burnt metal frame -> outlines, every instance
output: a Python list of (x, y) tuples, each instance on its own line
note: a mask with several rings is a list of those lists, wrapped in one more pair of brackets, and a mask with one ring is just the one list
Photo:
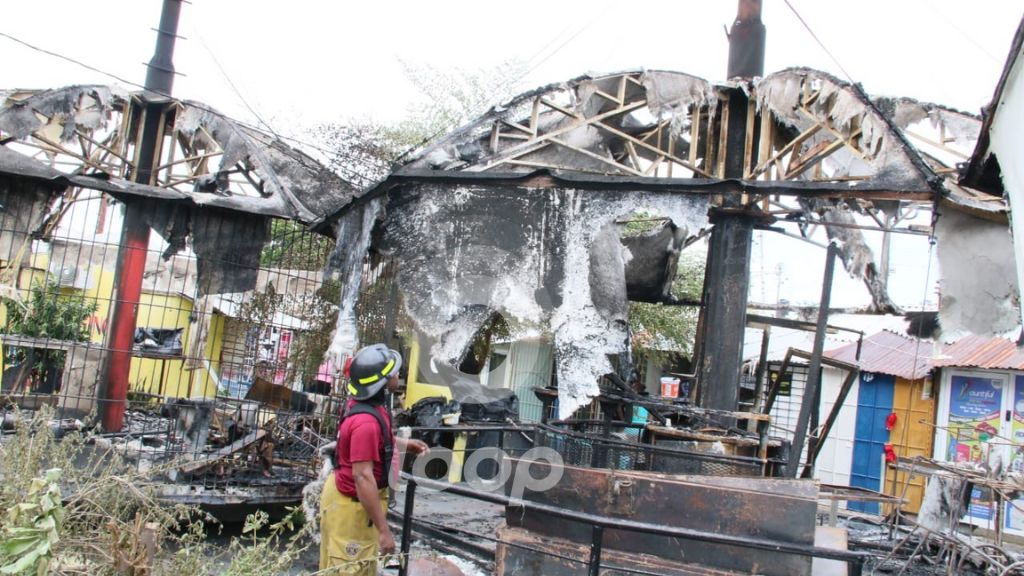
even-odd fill
[(740, 537), (696, 530), (634, 521), (590, 514), (492, 493), (482, 492), (461, 486), (427, 479), (402, 472), (401, 477), (407, 482), (406, 486), (399, 553), (401, 560), (398, 576), (408, 576), (408, 561), (412, 538), (412, 528), (416, 491), (418, 486), (492, 503), (525, 510), (530, 509), (559, 518), (590, 525), (592, 530), (592, 538), (588, 563), (588, 576), (598, 576), (600, 572), (604, 529), (609, 528), (704, 542), (818, 558), (841, 561), (847, 564), (850, 576), (861, 576), (864, 563), (870, 555), (858, 552), (825, 548), (758, 538)]
[[(74, 167), (74, 175), (96, 170), (112, 176), (126, 179), (139, 171), (132, 143), (136, 138), (132, 127), (142, 120), (133, 112), (133, 105), (142, 107), (145, 103), (141, 94), (133, 94), (126, 99), (114, 97), (108, 112), (94, 98), (84, 96), (75, 102), (73, 115), (105, 112), (111, 115), (113, 128), (105, 132), (76, 125), (73, 138), (58, 140), (47, 138), (41, 130), (32, 134), (30, 139), (7, 143), (6, 146), (19, 147), (32, 156), (53, 156), (53, 161), (40, 160), (46, 163), (67, 164)], [(210, 161), (223, 157), (224, 151), (205, 127), (201, 127), (189, 138), (173, 122), (189, 105), (179, 101), (173, 101), (161, 115), (160, 137), (173, 143), (158, 161), (154, 171), (154, 184), (163, 188), (189, 191), (196, 180), (212, 173)], [(231, 179), (232, 190), (254, 197), (264, 197), (263, 184), (247, 165), (240, 162), (229, 173), (239, 175)], [(34, 109), (35, 114), (49, 124), (62, 122), (59, 114), (49, 115)], [(24, 101), (33, 96), (35, 92), (16, 93), (13, 98)]]
[[(769, 463), (783, 464), (781, 462), (769, 459), (765, 456), (759, 457), (713, 454), (691, 450), (663, 447), (652, 444), (635, 443), (611, 438), (603, 438), (563, 429), (543, 424), (535, 424), (535, 431), (550, 434), (557, 434), (573, 438), (589, 441), (596, 445), (593, 456), (595, 463), (606, 460), (607, 452), (611, 449), (617, 448), (644, 452), (653, 457), (660, 456), (729, 463), (733, 465), (759, 469), (763, 475)], [(767, 446), (765, 442), (760, 442), (759, 447), (759, 453), (763, 454)], [(608, 466), (599, 466), (595, 464), (593, 468), (604, 468)], [(760, 448), (763, 443), (764, 449)]]

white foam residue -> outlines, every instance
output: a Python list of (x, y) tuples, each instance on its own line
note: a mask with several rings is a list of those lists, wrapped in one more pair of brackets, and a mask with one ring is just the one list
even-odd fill
[[(344, 281), (335, 329), (326, 357), (340, 364), (343, 358), (351, 356), (359, 345), (357, 324), (355, 316), (355, 310), (362, 280), (363, 262), (368, 250), (372, 228), (380, 210), (380, 200), (374, 199), (365, 204), (361, 211), (350, 211), (338, 225), (338, 244), (335, 251), (344, 251), (346, 261), (348, 265), (343, 267)], [(346, 246), (346, 239), (353, 239), (354, 243)], [(359, 226), (355, 231), (350, 227)]]
[[(399, 282), (406, 310), (420, 334), (432, 340), (428, 361), (453, 365), (461, 358), (479, 330), (496, 312), (506, 319), (512, 339), (550, 337), (556, 350), (560, 414), (565, 417), (597, 395), (599, 378), (613, 370), (609, 358), (627, 351), (628, 339), (624, 316), (615, 312), (627, 309), (623, 269), (612, 266), (592, 269), (596, 250), (609, 249), (594, 239), (618, 219), (640, 210), (669, 217), (682, 229), (692, 232), (706, 224), (707, 196), (563, 189), (456, 187), (423, 185), (416, 190), (417, 201), (393, 206), (388, 215), (385, 242), (399, 260)], [(601, 285), (602, 309), (595, 307), (597, 285)], [(607, 264), (602, 252), (595, 258)], [(624, 260), (632, 256), (624, 250)]]
[(935, 227), (938, 240), (938, 258), (941, 275), (940, 325), (943, 332), (965, 331), (981, 335), (993, 335), (1013, 330), (1018, 324), (1018, 286), (1012, 241), (1007, 225), (973, 217), (955, 210), (943, 210)]

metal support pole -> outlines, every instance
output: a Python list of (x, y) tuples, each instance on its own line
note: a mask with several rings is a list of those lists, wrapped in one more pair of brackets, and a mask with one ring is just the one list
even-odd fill
[(740, 215), (723, 215), (715, 219), (709, 252), (711, 276), (706, 280), (708, 300), (705, 307), (705, 334), (700, 368), (701, 391), (700, 407), (716, 410), (736, 411), (738, 407), (739, 376), (742, 365), (742, 348), (746, 322), (746, 311), (753, 226), (749, 217)]
[(808, 369), (808, 373), (802, 400), (787, 468), (787, 473), (795, 478), (800, 474), (799, 467), (801, 454), (804, 444), (811, 412), (814, 406), (820, 381), (821, 359), (823, 352), (832, 285), (835, 267), (835, 261), (839, 251), (835, 243), (830, 243), (827, 250), (826, 263), (813, 348)]
[(590, 558), (588, 564), (588, 576), (599, 576), (602, 550), (603, 532), (603, 526), (597, 525), (592, 525), (592, 541), (590, 553)]
[[(762, 413), (766, 400), (765, 396), (766, 392), (766, 381), (768, 349), (770, 344), (771, 326), (765, 325), (762, 332), (762, 340), (758, 363), (755, 372), (755, 389), (754, 400), (751, 412), (758, 413)], [(756, 430), (756, 421), (751, 421), (749, 425), (749, 430), (752, 431)]]
[(400, 563), (398, 576), (408, 576), (409, 554), (411, 545), (412, 535), (413, 512), (415, 500), (415, 493), (417, 484), (415, 480), (409, 479), (406, 485), (405, 501), (404, 505), (402, 525), (402, 531), (400, 539)]
[(145, 85), (145, 89), (165, 97), (170, 96), (173, 86), (175, 71), (173, 63), (173, 55), (182, 0), (164, 0), (161, 15), (156, 47), (153, 56), (149, 62)]
[[(103, 430), (108, 433), (121, 431), (127, 401), (128, 383), (137, 318), (150, 235), (149, 227), (145, 220), (146, 206), (141, 200), (126, 201), (120, 244), (120, 251), (115, 273), (116, 296), (111, 306), (111, 328), (105, 370), (105, 382), (100, 403), (102, 412), (101, 421)], [(146, 96), (141, 104), (133, 107), (132, 113), (140, 115), (141, 132), (136, 144), (136, 153), (131, 181), (149, 185), (154, 184), (156, 175), (153, 169), (160, 164), (166, 119), (169, 107), (168, 99), (173, 83), (174, 72), (172, 63), (181, 0), (164, 0), (156, 46), (146, 79)]]
[(729, 32), (729, 49), (727, 78), (731, 79), (739, 77), (748, 79), (758, 76), (763, 76), (766, 38), (766, 29), (761, 19), (762, 7), (762, 0), (739, 0), (737, 16)]
[(138, 207), (134, 202), (125, 205), (125, 218), (122, 226), (121, 255), (117, 270), (116, 297), (112, 307), (110, 339), (108, 346), (105, 394), (101, 401), (103, 430), (108, 433), (121, 431), (127, 402), (128, 383), (138, 306), (148, 247), (149, 229), (138, 212)]

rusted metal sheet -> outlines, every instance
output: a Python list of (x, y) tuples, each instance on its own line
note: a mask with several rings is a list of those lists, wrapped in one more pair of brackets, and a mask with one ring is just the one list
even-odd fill
[(1001, 337), (970, 335), (942, 347), (941, 357), (932, 358), (934, 351), (932, 342), (920, 341), (887, 331), (883, 331), (866, 338), (863, 342), (859, 361), (855, 357), (857, 344), (851, 344), (825, 353), (828, 357), (858, 365), (862, 371), (893, 375), (910, 380), (923, 378), (935, 367), (966, 367), (1005, 370), (1024, 370), (1024, 353), (1013, 340)]
[[(589, 545), (541, 535), (513, 527), (503, 527), (498, 530), (499, 543), (495, 554), (495, 575), (500, 576), (575, 576), (586, 573), (589, 554)], [(664, 576), (724, 576), (736, 573), (703, 566), (674, 562), (656, 556), (605, 549), (601, 563), (601, 576), (620, 576), (640, 574), (656, 574)]]
[(825, 353), (826, 357), (856, 365), (864, 372), (869, 372), (892, 375), (911, 380), (923, 378), (932, 370), (929, 357), (932, 353), (932, 344), (887, 331), (882, 331), (865, 338), (859, 347), (859, 360), (858, 355), (858, 344), (855, 342)]
[(1024, 370), (1024, 351), (1018, 348), (1015, 342), (1006, 338), (972, 335), (963, 338), (950, 345), (943, 348), (942, 352), (943, 358), (933, 361), (933, 366), (972, 367), (992, 369)]
[[(526, 490), (522, 496), (526, 500), (626, 520), (658, 524), (747, 538), (771, 540), (803, 545), (813, 545), (818, 486), (812, 481), (769, 478), (687, 476), (670, 476), (648, 473), (565, 467), (564, 474), (554, 487), (540, 492)], [(807, 557), (756, 550), (729, 545), (704, 543), (609, 529), (603, 537), (606, 549), (655, 555), (676, 562), (694, 563), (723, 569), (774, 575), (810, 575), (811, 562)], [(508, 508), (507, 523), (546, 537), (561, 537), (582, 545), (590, 545), (591, 532), (590, 526), (519, 508)], [(545, 478), (550, 471), (548, 464), (532, 462), (529, 471), (513, 469), (513, 479), (528, 473), (535, 478)], [(515, 461), (516, 468), (527, 464)]]

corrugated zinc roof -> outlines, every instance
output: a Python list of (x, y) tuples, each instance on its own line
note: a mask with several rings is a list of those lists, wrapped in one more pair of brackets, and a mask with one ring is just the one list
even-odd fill
[(933, 367), (928, 362), (934, 346), (931, 341), (914, 339), (888, 331), (881, 331), (865, 338), (861, 346), (859, 360), (857, 356), (857, 346), (856, 342), (825, 352), (825, 356), (859, 366), (862, 371), (893, 375), (907, 379), (919, 379), (927, 375)]
[(989, 369), (1018, 370), (1024, 370), (1024, 349), (1018, 348), (1014, 341), (1001, 337), (990, 337), (970, 335), (944, 347), (941, 355), (932, 360), (932, 365), (936, 367), (972, 367)]

